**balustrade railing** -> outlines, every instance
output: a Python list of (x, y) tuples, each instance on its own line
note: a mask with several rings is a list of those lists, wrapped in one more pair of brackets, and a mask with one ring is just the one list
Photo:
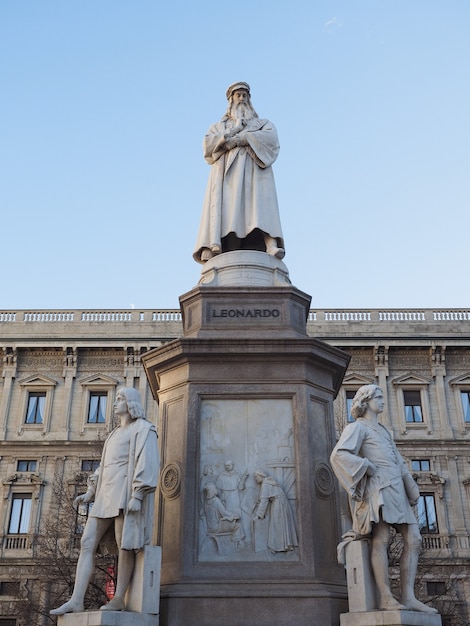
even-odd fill
[(470, 311), (454, 311), (450, 310), (448, 311), (442, 310), (444, 311), (433, 311), (433, 321), (470, 321)]
[(421, 311), (395, 311), (379, 311), (379, 321), (396, 321), (401, 322), (426, 321), (425, 312)]
[(152, 321), (156, 322), (169, 321), (182, 321), (182, 316), (180, 310), (163, 310), (161, 311), (157, 311), (152, 313)]
[(28, 322), (74, 322), (74, 312), (25, 312), (23, 315), (23, 321)]
[[(24, 322), (31, 323), (87, 323), (100, 322), (104, 323), (131, 322), (141, 323), (146, 322), (156, 323), (175, 322), (182, 322), (182, 315), (180, 309), (158, 309), (156, 310), (80, 310), (58, 311), (0, 311), (0, 324), (11, 324)], [(342, 309), (310, 309), (307, 318), (307, 322), (315, 324), (329, 323), (333, 324), (344, 323), (397, 323), (401, 324), (426, 322), (431, 323), (470, 322), (470, 309), (424, 309), (420, 310), (398, 309), (370, 309), (366, 310)]]
[(16, 313), (10, 312), (2, 312), (4, 313), (0, 313), (0, 322), (12, 322), (16, 321)]
[(366, 311), (324, 311), (324, 317), (325, 321), (371, 321), (371, 313)]
[(22, 550), (27, 549), (28, 545), (28, 535), (6, 535), (4, 538), (4, 549), (9, 550)]
[(97, 312), (82, 312), (81, 317), (81, 322), (123, 322), (132, 321), (132, 312), (114, 311), (115, 312), (109, 311), (103, 312), (102, 310)]
[(445, 549), (449, 547), (449, 538), (447, 535), (433, 534), (429, 534), (425, 535), (422, 535), (422, 546), (424, 550), (436, 550)]

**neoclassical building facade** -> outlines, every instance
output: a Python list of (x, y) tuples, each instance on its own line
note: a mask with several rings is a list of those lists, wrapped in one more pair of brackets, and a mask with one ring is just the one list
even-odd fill
[[(149, 419), (158, 424), (158, 407), (150, 392), (141, 360), (143, 353), (183, 335), (179, 310), (115, 310), (111, 311), (73, 310), (69, 311), (0, 311), (0, 354), (2, 365), (0, 384), (0, 423), (1, 435), (0, 468), (1, 494), (0, 626), (33, 626), (51, 623), (39, 614), (28, 622), (19, 609), (21, 603), (35, 599), (45, 616), (50, 598), (41, 578), (39, 540), (44, 523), (58, 513), (57, 484), (66, 485), (66, 494), (70, 499), (99, 461), (100, 444), (113, 427), (112, 404), (117, 387), (130, 385), (140, 390)], [(346, 351), (352, 359), (335, 403), (334, 420), (338, 435), (350, 418), (349, 411), (354, 392), (363, 384), (378, 383), (384, 391), (386, 407), (381, 421), (391, 430), (421, 489), (417, 513), (423, 540), (423, 564), (419, 581), (419, 598), (433, 603), (444, 613), (444, 624), (469, 624), (470, 588), (470, 310), (310, 310), (307, 324), (308, 334)], [(87, 511), (79, 511), (70, 533), (72, 549), (76, 549)], [(348, 524), (345, 510), (344, 527)]]

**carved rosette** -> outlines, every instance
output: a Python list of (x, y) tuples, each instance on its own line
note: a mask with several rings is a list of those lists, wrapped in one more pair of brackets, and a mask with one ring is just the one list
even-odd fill
[(170, 462), (162, 469), (160, 477), (160, 489), (164, 497), (168, 499), (173, 499), (179, 496), (181, 485), (181, 468), (179, 463), (175, 461)]
[(335, 487), (335, 482), (332, 470), (326, 463), (318, 462), (315, 467), (314, 474), (314, 482), (316, 494), (322, 498), (329, 498), (333, 494)]

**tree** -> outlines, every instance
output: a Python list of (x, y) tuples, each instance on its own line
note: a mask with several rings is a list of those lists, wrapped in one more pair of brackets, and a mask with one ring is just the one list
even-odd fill
[[(417, 595), (421, 600), (437, 609), (442, 619), (443, 626), (468, 626), (469, 622), (464, 591), (461, 587), (458, 572), (455, 567), (455, 559), (436, 554), (434, 550), (432, 556), (428, 551), (421, 549), (415, 585), (418, 591)], [(389, 547), (390, 578), (392, 590), (398, 598), (400, 594), (399, 587), (400, 583), (399, 568), (399, 561), (403, 546), (401, 535), (392, 530), (392, 537)], [(462, 566), (462, 574), (464, 574), (464, 566)]]
[[(88, 511), (83, 509), (77, 511), (72, 504), (75, 496), (86, 491), (86, 482), (88, 474), (84, 472), (64, 477), (60, 467), (55, 473), (52, 488), (52, 505), (43, 520), (38, 533), (34, 538), (34, 563), (31, 567), (24, 587), (22, 602), (17, 603), (18, 607), (16, 617), (23, 626), (46, 626), (56, 623), (57, 617), (49, 615), (50, 609), (62, 605), (72, 594), (80, 545), (80, 538), (86, 519)], [(110, 555), (98, 555), (96, 559), (96, 570), (85, 597), (85, 609), (97, 609), (108, 601), (107, 590), (109, 594), (115, 581), (117, 557)], [(25, 574), (23, 566), (17, 577), (24, 580)]]

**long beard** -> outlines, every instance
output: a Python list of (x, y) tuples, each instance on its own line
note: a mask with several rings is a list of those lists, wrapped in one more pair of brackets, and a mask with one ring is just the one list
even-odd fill
[(253, 108), (249, 105), (243, 103), (234, 104), (232, 108), (231, 115), (235, 122), (239, 123), (242, 119), (247, 120), (251, 119), (255, 116)]

